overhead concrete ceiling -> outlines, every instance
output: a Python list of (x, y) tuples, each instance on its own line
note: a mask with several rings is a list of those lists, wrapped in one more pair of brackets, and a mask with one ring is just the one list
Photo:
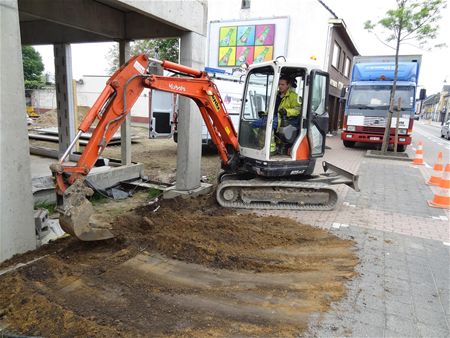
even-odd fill
[(151, 0), (143, 1), (121, 0), (18, 0), (19, 14), (22, 44), (28, 45), (95, 42), (156, 38), (179, 37), (184, 32), (191, 31), (205, 35), (206, 19), (206, 5), (204, 1), (160, 1)]

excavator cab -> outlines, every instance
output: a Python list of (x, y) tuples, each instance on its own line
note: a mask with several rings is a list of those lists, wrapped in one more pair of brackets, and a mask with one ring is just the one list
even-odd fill
[[(309, 66), (273, 61), (252, 66), (247, 74), (245, 88), (243, 95), (238, 138), (241, 154), (247, 164), (247, 168), (259, 175), (269, 177), (281, 177), (295, 175), (309, 175), (313, 172), (316, 158), (323, 156), (325, 147), (325, 136), (328, 129), (328, 120), (327, 103), (329, 79), (328, 74)], [(279, 94), (279, 87), (286, 86), (286, 82), (289, 87), (287, 97), (283, 100)], [(282, 107), (287, 108), (287, 115), (279, 113)]]

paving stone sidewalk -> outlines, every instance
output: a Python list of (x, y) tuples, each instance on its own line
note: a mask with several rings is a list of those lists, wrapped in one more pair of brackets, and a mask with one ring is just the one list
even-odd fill
[(337, 209), (327, 212), (282, 212), (262, 212), (262, 214), (275, 214), (292, 218), (304, 223), (329, 229), (343, 238), (352, 238), (356, 243), (355, 251), (361, 259), (358, 268), (359, 277), (348, 284), (348, 296), (334, 305), (331, 311), (321, 317), (315, 315), (310, 322), (310, 328), (304, 337), (450, 337), (450, 279), (450, 237), (449, 212), (441, 209), (430, 208), (427, 203), (433, 196), (433, 192), (425, 183), (424, 173), (407, 162), (365, 158), (365, 150), (344, 148), (338, 136), (327, 137), (327, 145), (331, 148), (326, 154), (324, 159), (351, 172), (359, 174), (361, 192), (357, 193), (345, 186), (337, 188), (340, 198)]
[(311, 337), (449, 337), (450, 307), (449, 248), (437, 241), (383, 231), (350, 226), (331, 230), (338, 236), (355, 240), (357, 244), (355, 249), (360, 257), (360, 263), (357, 270), (360, 276), (348, 284), (348, 295), (344, 300), (333, 305), (331, 311), (321, 316), (315, 316), (310, 320), (309, 331), (303, 336)]

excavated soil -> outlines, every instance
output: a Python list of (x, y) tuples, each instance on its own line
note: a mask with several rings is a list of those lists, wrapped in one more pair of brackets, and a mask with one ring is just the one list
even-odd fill
[[(20, 263), (33, 262), (0, 276), (0, 336), (6, 330), (17, 334), (50, 337), (155, 337), (290, 336), (297, 336), (306, 330), (309, 315), (327, 312), (331, 304), (345, 296), (346, 282), (355, 277), (355, 267), (358, 262), (353, 242), (340, 239), (326, 231), (280, 217), (266, 217), (220, 208), (212, 195), (193, 199), (179, 199), (154, 202), (149, 200), (146, 193), (139, 193), (126, 200), (98, 204), (94, 207), (101, 214), (101, 218), (111, 223), (116, 238), (98, 243), (80, 242), (70, 237), (63, 238), (32, 252), (18, 256), (0, 265), (0, 271)], [(140, 143), (132, 144), (132, 160), (144, 164), (145, 174), (153, 180), (171, 183), (175, 180), (177, 146), (171, 139), (159, 140), (145, 139), (149, 129), (132, 127), (133, 133), (143, 136)], [(220, 170), (220, 162), (216, 153), (203, 153), (201, 166), (202, 174), (213, 184)], [(50, 111), (31, 127), (56, 126), (56, 115)], [(110, 146), (103, 153), (104, 157), (120, 158), (120, 147)], [(34, 145), (56, 148), (56, 144), (37, 141), (30, 141)]]
[(111, 223), (116, 237), (110, 240), (97, 243), (80, 242), (70, 237), (66, 237), (32, 252), (14, 258), (0, 265), (0, 269), (37, 259), (32, 263), (0, 276), (0, 326), (7, 327), (8, 332), (47, 337), (73, 337), (208, 336), (212, 337), (233, 336), (296, 336), (306, 329), (309, 315), (328, 311), (331, 303), (345, 296), (345, 283), (356, 275), (354, 269), (358, 262), (352, 241), (340, 239), (326, 231), (279, 217), (264, 217), (249, 213), (241, 214), (219, 207), (212, 196), (193, 199), (180, 199), (149, 202), (145, 194), (139, 193), (131, 200), (95, 205)]

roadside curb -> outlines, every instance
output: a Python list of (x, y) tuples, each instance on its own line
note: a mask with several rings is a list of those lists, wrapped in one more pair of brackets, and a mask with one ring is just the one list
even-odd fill
[(407, 161), (411, 161), (408, 154), (406, 153), (392, 153), (384, 154), (379, 151), (375, 150), (367, 150), (366, 154), (364, 155), (365, 157), (374, 158), (387, 159), (392, 160)]

